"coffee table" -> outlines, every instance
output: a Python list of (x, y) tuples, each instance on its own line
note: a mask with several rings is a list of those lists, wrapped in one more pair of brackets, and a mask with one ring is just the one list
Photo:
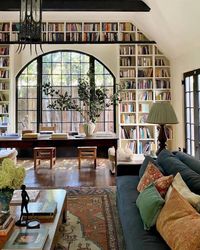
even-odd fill
[[(65, 210), (66, 206), (65, 205), (67, 191), (63, 189), (42, 189), (44, 190), (40, 190), (40, 192), (37, 198), (36, 202), (44, 202), (45, 200), (58, 202), (57, 203), (57, 211), (54, 219), (50, 222), (44, 222), (46, 223), (41, 222), (40, 227), (42, 228), (46, 228), (49, 230), (49, 234), (47, 240), (43, 249), (46, 250), (53, 250), (55, 246), (56, 242), (56, 235), (60, 226), (62, 222), (66, 220), (65, 216), (66, 212)], [(10, 206), (10, 211), (13, 217), (16, 221), (19, 219), (21, 206), (20, 206), (12, 205), (14, 206)], [(0, 249), (1, 249), (11, 234), (13, 230), (12, 229), (8, 236), (4, 237), (1, 237), (0, 242)], [(17, 228), (16, 226), (13, 228)]]

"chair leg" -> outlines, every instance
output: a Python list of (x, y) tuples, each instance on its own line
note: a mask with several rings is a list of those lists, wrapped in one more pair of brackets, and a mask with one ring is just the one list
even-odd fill
[(96, 169), (96, 156), (94, 159), (94, 169)]

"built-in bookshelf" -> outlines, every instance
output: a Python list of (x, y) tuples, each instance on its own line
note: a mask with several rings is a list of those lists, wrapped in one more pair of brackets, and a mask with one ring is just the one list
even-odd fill
[[(160, 52), (155, 44), (144, 43), (140, 44), (139, 43), (133, 44), (123, 44), (119, 45), (119, 79), (121, 91), (121, 102), (119, 106), (119, 128), (120, 146), (130, 148), (135, 154), (149, 154), (151, 150), (157, 148), (157, 140), (159, 127), (157, 126), (146, 123), (149, 111), (153, 103), (159, 101), (171, 101), (170, 69), (170, 64), (168, 59)], [(167, 135), (169, 140), (172, 139), (172, 127), (168, 126), (167, 129)], [(146, 38), (141, 32), (137, 32), (136, 37), (140, 37), (145, 40)]]
[(0, 132), (3, 132), (7, 130), (7, 128), (9, 120), (9, 100), (10, 82), (9, 68), (10, 66), (10, 60), (9, 45), (0, 45)]
[[(107, 43), (126, 42), (149, 41), (143, 34), (135, 25), (130, 22), (81, 22), (54, 22), (43, 22), (42, 25), (42, 38), (41, 36), (43, 42), (56, 43), (63, 42), (72, 43), (99, 43), (97, 42)], [(0, 42), (10, 41), (14, 42), (18, 40), (19, 28), (20, 27), (18, 22), (2, 22), (0, 25)]]

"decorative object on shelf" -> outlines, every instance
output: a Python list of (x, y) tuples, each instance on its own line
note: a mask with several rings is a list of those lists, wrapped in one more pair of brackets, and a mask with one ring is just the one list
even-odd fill
[(86, 135), (91, 135), (94, 129), (94, 125), (90, 125), (93, 123), (94, 124), (104, 110), (112, 105), (118, 101), (120, 101), (119, 94), (120, 90), (118, 90), (113, 94), (108, 94), (108, 89), (100, 86), (95, 86), (94, 79), (93, 75), (88, 74), (87, 76), (79, 79), (78, 87), (78, 91), (79, 101), (75, 100), (71, 95), (69, 95), (67, 91), (63, 94), (58, 90), (54, 89), (50, 82), (43, 84), (43, 91), (45, 95), (50, 96), (53, 100), (47, 107), (54, 110), (59, 110), (64, 111), (73, 110), (78, 111), (87, 125), (84, 125), (86, 131)]
[(1, 212), (5, 213), (9, 212), (9, 205), (13, 195), (14, 189), (19, 189), (22, 184), (24, 180), (25, 175), (25, 171), (24, 167), (20, 166), (15, 166), (15, 164), (11, 159), (7, 158), (5, 159), (4, 159), (1, 166), (0, 167), (0, 198)]
[(165, 149), (167, 138), (165, 129), (165, 125), (168, 124), (177, 124), (178, 122), (175, 112), (172, 106), (169, 102), (157, 102), (152, 105), (152, 106), (147, 119), (146, 123), (158, 124), (160, 125), (160, 129), (158, 139), (159, 143), (159, 147), (156, 153), (157, 155), (164, 149)]
[(39, 42), (41, 51), (42, 51), (42, 45), (41, 47), (42, 41), (41, 37), (42, 23), (42, 0), (21, 0), (20, 19), (19, 33), (18, 37), (19, 45), (17, 51), (19, 53), (25, 48), (26, 44), (30, 44), (30, 51), (32, 54), (32, 44), (35, 44), (35, 52), (37, 55), (37, 45)]
[[(21, 194), (22, 199), (21, 206), (21, 213), (20, 218), (15, 224), (15, 225), (20, 226), (26, 226), (28, 221), (28, 204), (30, 199), (28, 194), (26, 190), (26, 186), (24, 184), (22, 185), (21, 186), (21, 191), (22, 189)], [(26, 219), (24, 220), (22, 220), (23, 212), (24, 208), (26, 212)]]

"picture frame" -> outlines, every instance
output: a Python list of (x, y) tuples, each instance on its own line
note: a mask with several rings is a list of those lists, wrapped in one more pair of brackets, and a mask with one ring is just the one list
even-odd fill
[(48, 229), (44, 228), (39, 228), (41, 229), (15, 229), (10, 237), (2, 249), (5, 250), (29, 250), (27, 249), (36, 250), (42, 250), (44, 246), (48, 236)]

